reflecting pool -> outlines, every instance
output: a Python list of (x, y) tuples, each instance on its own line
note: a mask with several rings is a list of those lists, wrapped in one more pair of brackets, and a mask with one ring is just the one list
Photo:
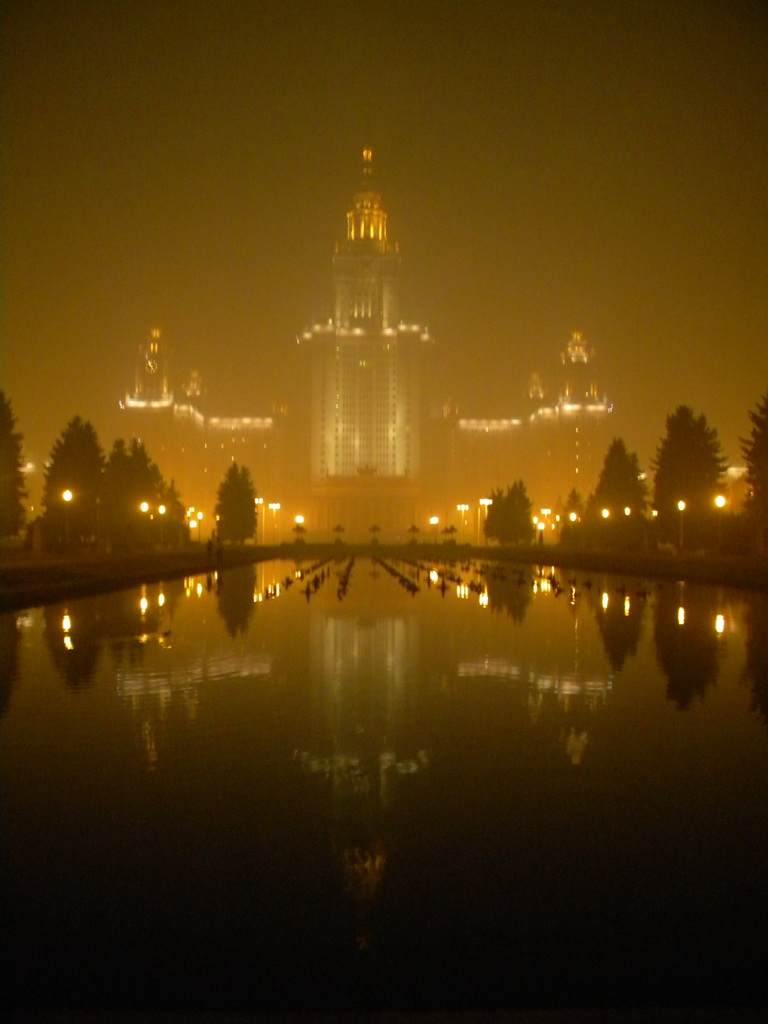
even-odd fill
[(497, 564), (349, 559), (319, 563), (273, 562), (0, 617), (3, 674), (0, 686), (0, 932), (4, 1006), (277, 1009), (452, 1009), (560, 1007), (760, 1005), (768, 993), (768, 595)]

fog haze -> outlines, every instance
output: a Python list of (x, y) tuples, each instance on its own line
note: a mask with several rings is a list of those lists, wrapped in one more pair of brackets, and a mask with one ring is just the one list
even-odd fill
[(647, 468), (668, 413), (683, 402), (708, 415), (731, 462), (741, 462), (737, 439), (748, 430), (747, 411), (768, 388), (768, 20), (762, 3), (406, 3), (134, 2), (119, 5), (71, 2), (14, 4), (4, 8), (3, 92), (5, 227), (5, 301), (0, 384), (12, 402), (28, 455), (40, 464), (72, 415), (92, 419), (105, 448), (126, 429), (117, 402), (132, 386), (137, 346), (157, 324), (171, 346), (175, 378), (199, 368), (212, 412), (265, 415), (277, 399), (297, 402), (295, 336), (332, 309), (331, 256), (357, 183), (362, 145), (370, 141), (390, 227), (403, 257), (403, 315), (430, 328), (438, 356), (429, 394), (475, 416), (516, 414), (532, 370), (550, 375), (573, 330), (582, 330), (596, 352), (596, 376), (614, 403), (614, 430)]

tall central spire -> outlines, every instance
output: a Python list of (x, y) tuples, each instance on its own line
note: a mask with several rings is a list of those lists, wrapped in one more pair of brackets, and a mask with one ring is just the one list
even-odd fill
[(387, 215), (382, 205), (381, 196), (376, 188), (374, 179), (372, 149), (366, 146), (363, 150), (362, 181), (354, 197), (352, 207), (347, 213), (347, 244), (365, 242), (379, 251), (387, 251)]

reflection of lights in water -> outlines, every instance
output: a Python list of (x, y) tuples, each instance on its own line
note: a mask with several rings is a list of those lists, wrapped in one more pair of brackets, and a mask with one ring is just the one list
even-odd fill
[(627, 594), (624, 599), (624, 617), (628, 617), (630, 613), (630, 599)]
[(677, 614), (677, 620), (679, 625), (685, 625), (685, 610), (683, 606), (679, 606)]
[(467, 599), (469, 596), (469, 589), (468, 585), (464, 584), (459, 584), (456, 591), (457, 595), (460, 599)]
[(203, 586), (201, 582), (197, 582), (196, 592), (198, 597), (202, 596), (203, 590)]
[(588, 735), (586, 731), (581, 731), (578, 734), (572, 726), (566, 741), (566, 751), (571, 761), (571, 764), (575, 766), (581, 764), (588, 741)]
[(489, 600), (487, 592), (483, 591), (479, 596), (479, 603), (482, 608), (487, 608), (489, 604)]
[(724, 632), (725, 626), (725, 622), (724, 615), (718, 614), (715, 621), (715, 629), (718, 635), (720, 635)]
[(70, 651), (74, 649), (73, 643), (71, 638), (67, 633), (63, 639), (65, 648)]
[(603, 610), (607, 610), (609, 603), (609, 597), (607, 591), (604, 591), (602, 595), (601, 601), (601, 605)]

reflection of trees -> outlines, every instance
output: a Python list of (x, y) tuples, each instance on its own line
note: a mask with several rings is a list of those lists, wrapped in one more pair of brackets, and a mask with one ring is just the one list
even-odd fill
[(10, 702), (11, 691), (18, 680), (19, 642), (19, 633), (16, 614), (5, 614), (0, 617), (0, 663), (2, 667), (0, 674), (0, 719), (5, 714)]
[(230, 569), (219, 577), (217, 608), (224, 621), (229, 634), (234, 638), (239, 633), (247, 633), (254, 606), (255, 568), (250, 564)]
[(490, 609), (497, 611), (505, 610), (515, 623), (522, 624), (531, 599), (532, 593), (529, 581), (511, 569), (510, 575), (489, 573), (487, 581), (488, 605)]
[(755, 594), (749, 598), (746, 614), (746, 626), (747, 630), (745, 676), (750, 680), (752, 687), (752, 708), (768, 727), (768, 594)]
[(627, 615), (624, 595), (619, 594), (609, 600), (607, 608), (598, 603), (595, 608), (596, 623), (603, 642), (605, 652), (614, 671), (621, 671), (627, 657), (636, 655), (641, 635), (645, 608), (644, 603), (639, 599), (630, 602)]
[(46, 642), (54, 665), (65, 683), (75, 689), (86, 688), (92, 683), (101, 647), (102, 627), (101, 614), (104, 598), (79, 599), (69, 611), (67, 604), (46, 605), (44, 612)]
[(667, 695), (681, 709), (687, 709), (697, 696), (702, 701), (708, 687), (715, 684), (719, 668), (719, 643), (715, 628), (717, 605), (715, 592), (704, 588), (684, 588), (680, 586), (668, 585), (657, 592), (654, 620), (654, 635), (657, 663), (668, 678)]

